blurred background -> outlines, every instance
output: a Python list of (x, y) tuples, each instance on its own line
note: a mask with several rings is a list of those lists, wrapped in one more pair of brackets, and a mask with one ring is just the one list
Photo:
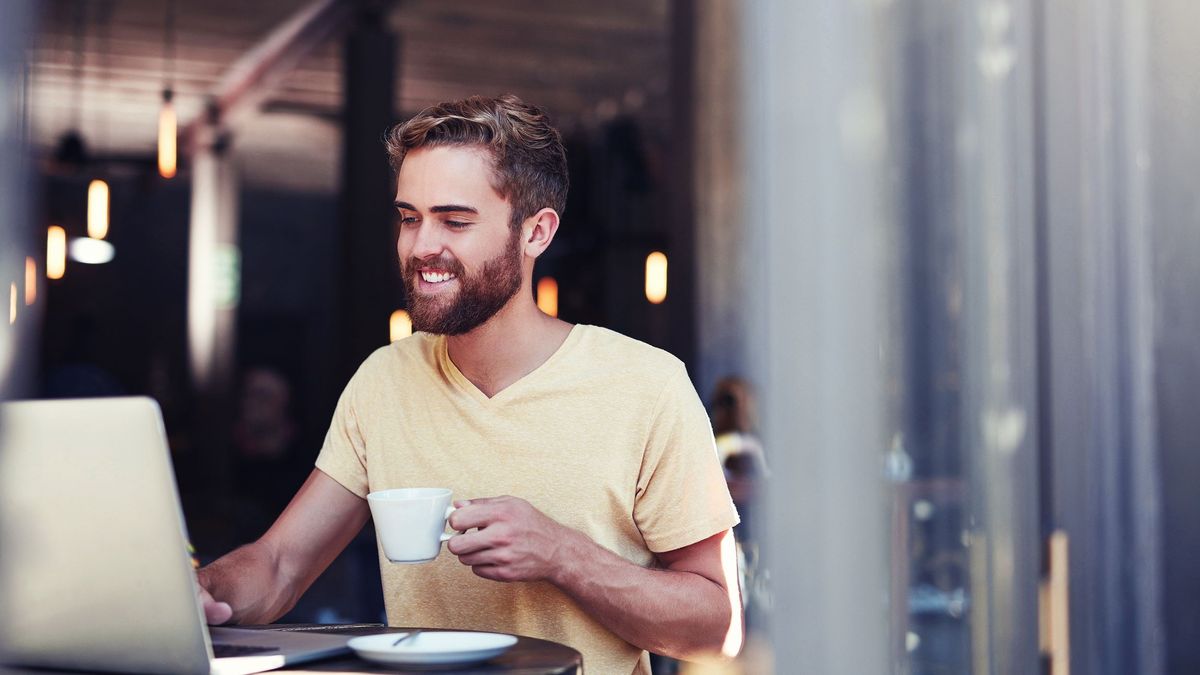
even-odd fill
[[(547, 109), (564, 135), (573, 182), (562, 229), (536, 270), (538, 305), (568, 321), (605, 326), (667, 349), (685, 361), (712, 420), (731, 489), (745, 519), (738, 531), (750, 642), (731, 673), (1200, 673), (1200, 502), (1192, 485), (1200, 476), (1200, 134), (1199, 5), (1185, 0), (621, 0), (586, 2), (415, 0), (3, 0), (0, 13), (0, 260), (0, 395), (6, 398), (150, 395), (162, 406), (191, 538), (205, 562), (263, 533), (311, 469), (341, 388), (367, 353), (408, 331), (395, 259), (391, 177), (380, 139), (389, 126), (442, 99), (510, 92)], [(380, 621), (383, 610), (373, 532), (368, 526), (284, 622)], [(658, 659), (657, 673), (695, 668)]]

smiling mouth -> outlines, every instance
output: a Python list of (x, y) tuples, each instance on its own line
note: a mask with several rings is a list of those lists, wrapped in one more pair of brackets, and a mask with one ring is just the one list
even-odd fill
[(457, 278), (455, 274), (448, 272), (424, 271), (420, 271), (419, 274), (422, 280), (427, 283), (443, 283), (451, 280)]

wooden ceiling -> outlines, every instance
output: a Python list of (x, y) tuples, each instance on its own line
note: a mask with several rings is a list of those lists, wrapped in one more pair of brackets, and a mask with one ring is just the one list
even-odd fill
[[(474, 94), (515, 93), (548, 109), (562, 127), (586, 126), (621, 112), (631, 113), (650, 125), (666, 125), (669, 52), (669, 0), (398, 0), (389, 11), (388, 23), (399, 38), (396, 109), (401, 117), (437, 101)], [(93, 155), (148, 155), (153, 153), (162, 88), (170, 75), (182, 124), (201, 112), (206, 97), (230, 66), (279, 24), (308, 4), (309, 0), (175, 0), (174, 59), (167, 60), (167, 0), (52, 0), (42, 3), (43, 13), (32, 50), (29, 100), (32, 140), (39, 152), (48, 154), (68, 130), (78, 127)], [(246, 161), (248, 178), (270, 182), (279, 160), (298, 168), (293, 188), (334, 189), (342, 81), (342, 35), (316, 47), (269, 95), (260, 113), (237, 130), (236, 144)]]

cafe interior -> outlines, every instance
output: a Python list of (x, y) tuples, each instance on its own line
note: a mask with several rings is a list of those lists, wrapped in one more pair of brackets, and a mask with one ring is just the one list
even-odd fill
[[(1174, 0), (760, 0), (203, 0), (5, 0), (0, 14), (0, 248), (0, 399), (150, 396), (160, 407), (189, 539), (203, 565), (264, 533), (310, 473), (345, 383), (372, 351), (413, 333), (396, 256), (395, 179), (381, 140), (388, 128), (441, 101), (512, 93), (545, 109), (563, 136), (571, 185), (560, 231), (533, 271), (537, 307), (568, 322), (606, 327), (680, 358), (706, 408), (742, 525), (735, 531), (746, 638), (736, 659), (702, 665), (653, 656), (654, 673), (1161, 674), (1200, 673), (1200, 508), (1192, 479), (1200, 476), (1200, 204), (1194, 178), (1200, 174), (1200, 5)], [(369, 522), (279, 624), (385, 623), (376, 534)]]

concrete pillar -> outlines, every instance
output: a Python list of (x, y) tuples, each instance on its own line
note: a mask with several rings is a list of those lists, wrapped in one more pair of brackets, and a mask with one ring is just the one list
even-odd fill
[(187, 312), (189, 364), (196, 398), (192, 423), (201, 459), (199, 466), (206, 484), (219, 494), (227, 494), (231, 487), (231, 452), (229, 439), (234, 405), (236, 354), (236, 318), (240, 289), (240, 254), (238, 246), (238, 182), (228, 141), (214, 123), (201, 128), (192, 163), (192, 185), (188, 255), (189, 259)]
[(26, 256), (38, 263), (33, 281), (41, 299), (45, 297), (45, 262), (46, 230), (40, 225), (32, 230), (36, 236), (30, 237), (28, 204), (25, 197), (29, 192), (25, 151), (26, 123), (26, 51), (33, 20), (33, 3), (18, 0), (5, 5), (5, 20), (0, 23), (0, 80), (8, 93), (0, 102), (0, 283), (0, 307), (4, 308), (0, 321), (0, 399), (28, 394), (27, 384), (36, 363), (35, 336), (44, 299), (33, 306), (25, 304), (26, 274)]
[(886, 184), (881, 82), (872, 28), (877, 20), (874, 3), (768, 0), (738, 5), (742, 19), (745, 88), (727, 92), (745, 109), (739, 137), (746, 146), (746, 195), (737, 220), (747, 223), (745, 242), (751, 249), (754, 277), (748, 279), (748, 330), (755, 378), (762, 387), (764, 442), (772, 471), (767, 552), (775, 587), (771, 631), (778, 671), (793, 673), (889, 673), (887, 609), (888, 588), (887, 505), (883, 469), (886, 415), (881, 353), (885, 293), (884, 260), (878, 245), (886, 232)]

